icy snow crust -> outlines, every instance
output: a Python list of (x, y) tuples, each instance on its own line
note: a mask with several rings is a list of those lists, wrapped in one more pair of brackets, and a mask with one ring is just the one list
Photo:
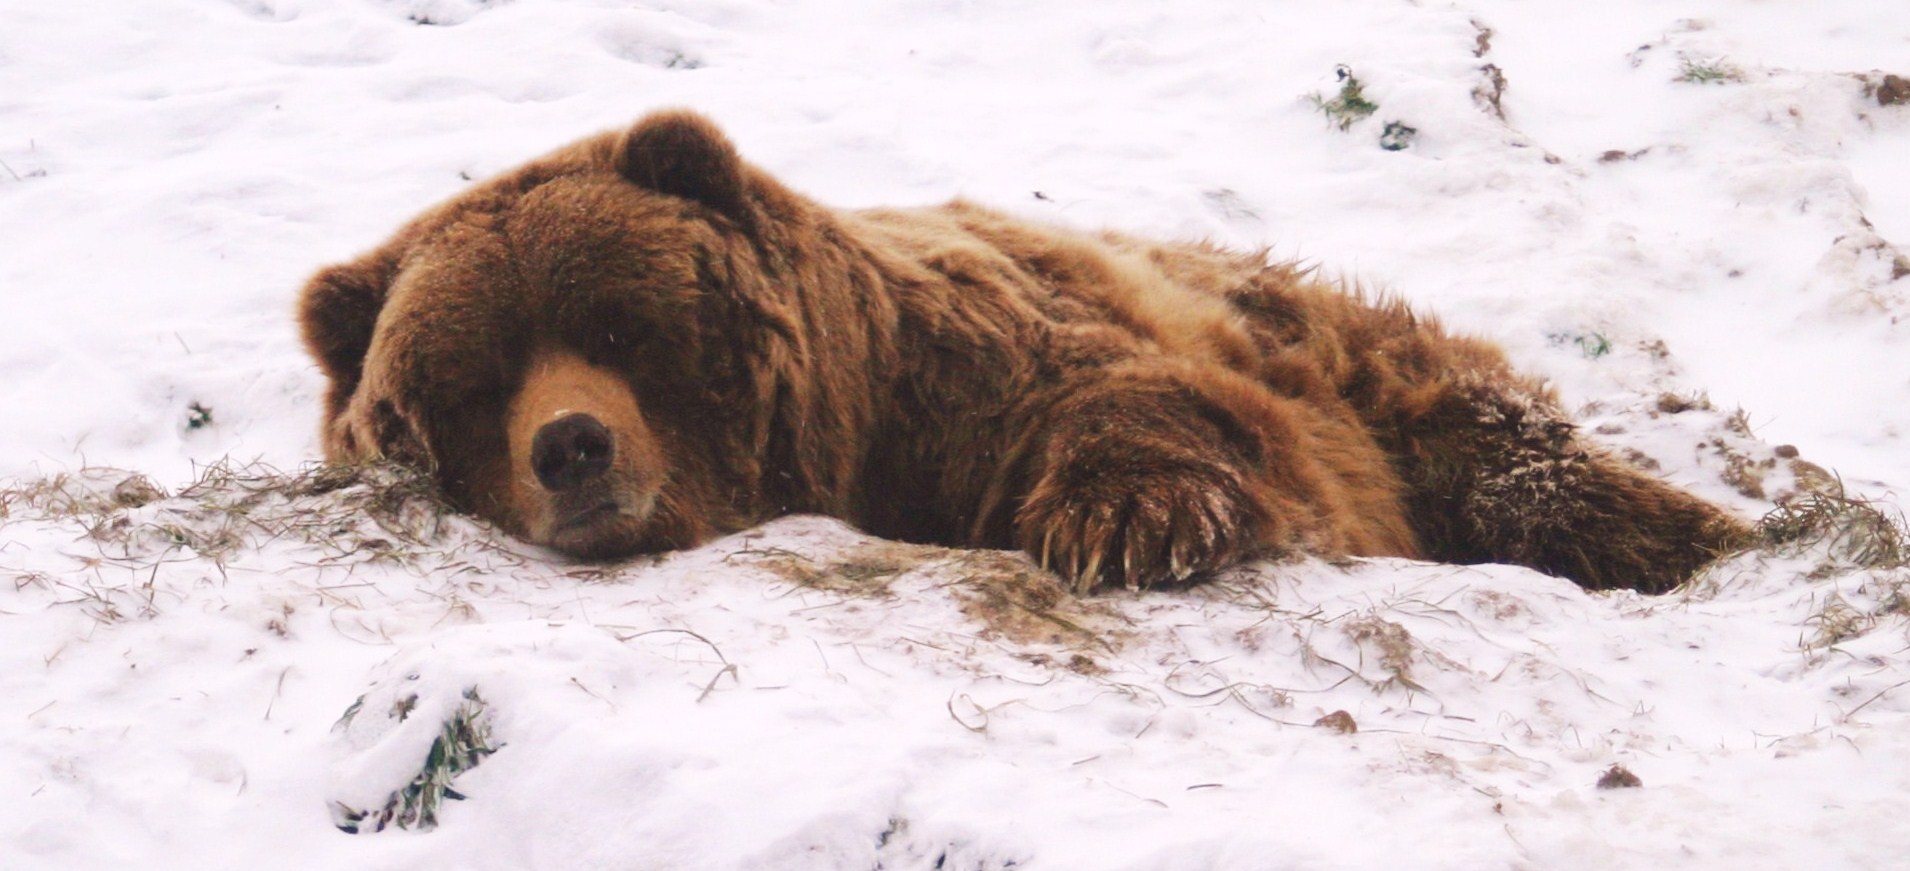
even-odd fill
[[(896, 546), (818, 518), (790, 518), (698, 550), (604, 568), (571, 565), (417, 502), (380, 505), (378, 483), (292, 477), (313, 457), (321, 378), (299, 349), (290, 316), (293, 291), (314, 267), (364, 250), (425, 205), (567, 140), (676, 104), (713, 115), (754, 161), (824, 201), (844, 206), (930, 203), (961, 195), (1047, 221), (1221, 241), (1319, 261), (1504, 344), (1522, 366), (1544, 373), (1611, 446), (1754, 518), (1813, 473), (1774, 450), (1789, 443), (1856, 494), (1895, 500), (1910, 486), (1910, 106), (1878, 104), (1882, 72), (1910, 76), (1910, 14), (1894, 3), (1606, 2), (1088, 3), (450, 0), (0, 1), (0, 273), (10, 327), (0, 354), (0, 475), (10, 479), (0, 543), (0, 868), (1054, 869), (1888, 867), (1910, 852), (1910, 676), (1903, 569), (1859, 569), (1824, 549), (1741, 557), (1669, 596), (1593, 595), (1520, 568), (1310, 560), (1233, 571), (1204, 587), (1069, 600), (1015, 555)], [(433, 831), (338, 832), (333, 805), (374, 806), (414, 777), (443, 720), (477, 688), (497, 751), (458, 779)], [(1381, 109), (1340, 133), (1306, 97), (1335, 93), (1343, 63)], [(1404, 152), (1377, 146), (1389, 120), (1418, 130)], [(1714, 85), (1677, 80), (1692, 63), (1728, 74)], [(1614, 764), (1643, 787), (1597, 789)]]

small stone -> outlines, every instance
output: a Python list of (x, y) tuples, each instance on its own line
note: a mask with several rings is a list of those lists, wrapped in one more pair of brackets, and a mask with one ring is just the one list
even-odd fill
[(1357, 723), (1352, 716), (1344, 710), (1337, 710), (1319, 718), (1315, 723), (1316, 727), (1331, 729), (1344, 734), (1352, 734), (1358, 731)]
[(1401, 151), (1410, 147), (1415, 139), (1418, 132), (1416, 128), (1397, 121), (1389, 121), (1385, 126), (1379, 141), (1381, 148), (1390, 151)]
[(1621, 765), (1615, 763), (1601, 775), (1597, 782), (1596, 787), (1601, 790), (1641, 788), (1643, 783), (1640, 778)]
[(1800, 452), (1794, 445), (1787, 444), (1783, 444), (1775, 447), (1773, 451), (1776, 457), (1784, 459), (1792, 459), (1798, 457)]

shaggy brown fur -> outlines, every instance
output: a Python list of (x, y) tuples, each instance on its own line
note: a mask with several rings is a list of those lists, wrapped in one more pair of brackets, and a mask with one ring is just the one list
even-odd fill
[(1395, 302), (1370, 303), (1259, 255), (1039, 227), (963, 203), (927, 210), (834, 211), (801, 197), (739, 159), (726, 139), (700, 116), (670, 111), (570, 146), (435, 207), (361, 259), (320, 272), (302, 292), (300, 317), (307, 345), (331, 381), (323, 425), (326, 455), (341, 462), (387, 455), (431, 469), (453, 502), (527, 539), (590, 559), (686, 547), (788, 512), (826, 513), (893, 539), (1025, 550), (1084, 590), (1104, 582), (1140, 587), (1288, 551), (1519, 563), (1590, 585), (1666, 590), (1746, 533), (1742, 523), (1587, 446), (1541, 386), (1513, 372), (1491, 345), (1449, 335)]

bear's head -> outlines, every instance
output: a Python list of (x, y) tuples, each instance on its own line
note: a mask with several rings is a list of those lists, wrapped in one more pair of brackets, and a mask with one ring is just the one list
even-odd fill
[(630, 129), (585, 140), (466, 192), (415, 219), (384, 245), (354, 261), (323, 270), (303, 288), (298, 311), (305, 344), (330, 381), (321, 435), (328, 460), (344, 463), (390, 458), (430, 473), (453, 506), (491, 520), (515, 535), (580, 557), (601, 558), (690, 546), (718, 532), (754, 523), (777, 495), (762, 493), (761, 468), (778, 393), (790, 389), (775, 371), (790, 330), (766, 299), (761, 225), (789, 206), (788, 195), (740, 159), (723, 135), (698, 115), (667, 111), (649, 116)]

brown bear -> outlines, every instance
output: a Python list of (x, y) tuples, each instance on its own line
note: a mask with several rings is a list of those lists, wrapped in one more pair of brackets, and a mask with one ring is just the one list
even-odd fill
[(961, 202), (933, 209), (841, 211), (815, 204), (744, 161), (711, 122), (674, 110), (580, 142), (475, 187), (410, 222), (379, 249), (314, 276), (299, 299), (303, 339), (331, 382), (323, 414), (324, 451), (336, 463), (387, 457), (428, 470), (451, 503), (530, 541), (589, 560), (688, 547), (787, 513), (826, 513), (881, 537), (962, 546), (1021, 549), (1084, 592), (1103, 582), (1134, 587), (1185, 579), (1254, 558), (1295, 552), (1521, 564), (1589, 586), (1664, 591), (1748, 536), (1745, 523), (1631, 468), (1583, 441), (1549, 393), (1484, 342), (1450, 335), (1397, 302), (1369, 300), (1262, 254), (1044, 227)]

